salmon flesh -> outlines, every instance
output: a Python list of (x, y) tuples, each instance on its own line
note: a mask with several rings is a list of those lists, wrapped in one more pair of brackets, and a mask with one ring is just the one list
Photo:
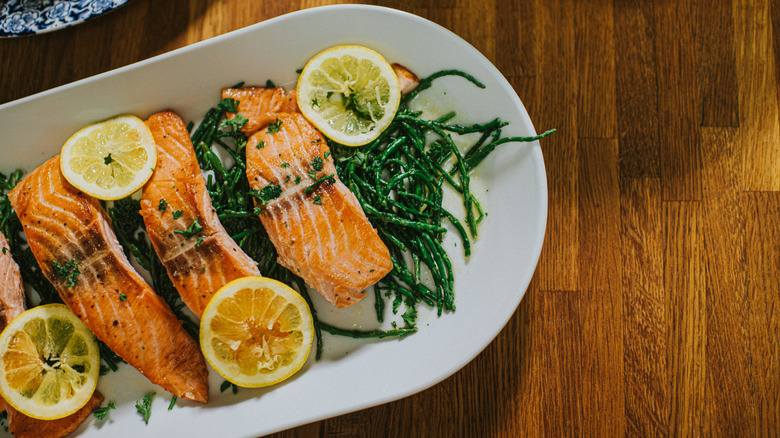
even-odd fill
[(343, 308), (354, 304), (365, 298), (365, 290), (382, 278), (392, 269), (392, 261), (388, 250), (368, 220), (357, 199), (339, 179), (326, 141), (320, 132), (298, 112), (291, 112), (283, 96), (285, 91), (280, 88), (272, 89), (251, 88), (238, 90), (223, 90), (223, 97), (233, 97), (240, 100), (238, 111), (250, 120), (259, 120), (260, 129), (251, 134), (246, 147), (247, 175), (251, 187), (264, 199), (257, 202), (262, 208), (260, 219), (277, 251), (279, 263), (292, 271), (337, 308)]
[(237, 278), (261, 275), (256, 262), (243, 252), (222, 226), (212, 205), (186, 126), (179, 116), (169, 110), (151, 116), (146, 122), (152, 133), (157, 145), (158, 157), (156, 169), (150, 181), (145, 185), (141, 202), (141, 212), (149, 237), (156, 252), (183, 301), (198, 318), (213, 295), (225, 284)]
[(205, 403), (208, 398), (207, 369), (197, 341), (190, 336), (165, 302), (152, 289), (133, 268), (121, 248), (104, 211), (98, 202), (70, 185), (60, 173), (59, 156), (55, 156), (28, 175), (9, 194), (9, 198), (21, 222), (30, 248), (44, 274), (53, 285), (64, 302), (98, 338), (129, 364), (138, 370), (150, 380), (179, 397)]

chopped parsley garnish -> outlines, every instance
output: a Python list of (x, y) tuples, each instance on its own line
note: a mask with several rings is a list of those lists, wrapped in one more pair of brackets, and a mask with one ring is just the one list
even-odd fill
[(119, 297), (121, 301), (126, 301), (127, 297), (127, 294), (119, 294)]
[(323, 159), (318, 156), (317, 155), (310, 163), (311, 167), (316, 171), (318, 171), (322, 170), (323, 166)]
[(290, 165), (288, 162), (284, 162), (279, 165), (283, 168), (287, 168), (291, 166)]
[(322, 200), (320, 196), (319, 195), (315, 195), (313, 200), (314, 204), (321, 205), (322, 205)]
[(300, 175), (296, 175), (295, 179), (294, 180), (294, 181), (296, 185), (300, 183), (302, 178), (301, 177)]
[(308, 186), (304, 189), (304, 193), (308, 194), (315, 190), (321, 183), (327, 180), (330, 184), (334, 184), (335, 182), (334, 174), (330, 174), (320, 178), (310, 185)]
[(136, 402), (135, 406), (138, 412), (143, 418), (145, 423), (148, 424), (149, 418), (151, 414), (151, 407), (152, 401), (157, 393), (151, 392), (146, 394), (145, 394), (142, 400)]
[(264, 148), (265, 146), (265, 142), (262, 140), (260, 140), (256, 146), (257, 149)]
[(75, 260), (72, 260), (64, 265), (57, 263), (59, 262), (53, 261), (51, 262), (56, 274), (65, 279), (67, 287), (72, 287), (76, 285), (77, 276), (80, 274)]
[(274, 123), (270, 123), (268, 127), (266, 132), (269, 133), (275, 133), (279, 132), (281, 126), (283, 122), (283, 121), (277, 118)]
[(197, 217), (195, 221), (193, 221), (187, 229), (183, 230), (174, 230), (174, 233), (181, 234), (188, 238), (193, 236), (203, 230), (203, 226), (199, 224), (199, 217)]
[(236, 113), (238, 110), (239, 101), (232, 98), (224, 98), (218, 105), (219, 109), (227, 112)]
[(269, 78), (266, 82), (265, 87), (266, 88), (276, 88), (276, 86)]
[(161, 198), (158, 205), (158, 210), (162, 212), (168, 211), (167, 210), (168, 202)]
[(316, 171), (312, 170), (307, 171), (307, 173), (310, 178), (315, 179), (316, 177)]
[(291, 177), (291, 175), (286, 175), (284, 182), (286, 183), (290, 181)]
[(194, 246), (195, 248), (199, 248), (199, 247), (202, 243), (204, 239), (204, 236), (200, 235), (195, 245)]
[(7, 253), (7, 248), (5, 247), (2, 248), (2, 253), (5, 254)]
[(177, 396), (175, 395), (172, 396), (168, 409), (169, 411), (172, 410), (177, 400)]
[(177, 219), (181, 217), (183, 213), (183, 210), (177, 210), (172, 212), (173, 219)]
[(323, 155), (325, 157), (323, 158), (328, 158), (330, 155), (331, 154), (330, 151), (325, 151)]
[(220, 126), (225, 127), (233, 127), (234, 131), (238, 131), (248, 122), (248, 118), (238, 112), (235, 117), (231, 119), (226, 119), (222, 121)]
[(267, 204), (272, 200), (278, 198), (282, 192), (281, 185), (270, 183), (259, 191), (254, 190), (249, 193), (262, 201), (263, 205)]
[(108, 165), (114, 161), (112, 157), (111, 158), (111, 153), (107, 153), (109, 154), (105, 157), (104, 158), (104, 164)]
[(220, 388), (220, 392), (223, 392), (228, 389), (232, 387), (232, 390), (233, 394), (236, 394), (238, 390), (238, 387), (234, 384), (229, 381), (225, 380), (221, 385)]
[(319, 107), (320, 105), (317, 99), (315, 98), (311, 100), (312, 106), (314, 106)]
[(99, 420), (103, 420), (106, 417), (110, 410), (112, 410), (116, 409), (114, 404), (113, 401), (109, 401), (107, 406), (105, 407), (99, 407), (93, 410), (92, 413), (95, 418)]

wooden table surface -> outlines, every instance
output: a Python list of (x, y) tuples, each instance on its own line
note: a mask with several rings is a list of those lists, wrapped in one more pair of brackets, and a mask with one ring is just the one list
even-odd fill
[[(406, 399), (283, 432), (283, 437), (420, 436), (780, 436), (780, 124), (778, 98), (780, 61), (780, 0), (527, 0), (399, 0), (378, 3), (417, 14), (451, 29), (486, 55), (509, 80), (525, 104), (538, 131), (556, 127), (557, 133), (542, 141), (549, 186), (549, 209), (546, 242), (531, 286), (508, 325), (476, 359), (446, 381)], [(324, 0), (210, 1), (204, 0), (135, 0), (116, 12), (75, 27), (39, 36), (0, 40), (0, 104), (118, 67), (295, 10), (332, 3)]]

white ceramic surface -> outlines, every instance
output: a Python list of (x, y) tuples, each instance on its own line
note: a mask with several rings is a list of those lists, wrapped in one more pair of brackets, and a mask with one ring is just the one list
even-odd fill
[[(543, 158), (538, 142), (504, 144), (483, 163), (474, 177), (478, 196), (488, 213), (470, 259), (464, 260), (452, 234), (446, 241), (456, 269), (456, 311), (439, 317), (429, 311), (420, 312), (419, 332), (402, 340), (358, 341), (325, 336), (326, 357), (316, 363), (312, 356), (301, 372), (287, 382), (268, 389), (220, 393), (221, 378), (211, 371), (209, 405), (180, 401), (168, 412), (170, 395), (127, 366), (100, 379), (99, 388), (117, 407), (104, 422), (90, 418), (78, 431), (78, 436), (194, 436), (253, 437), (399, 399), (434, 385), (462, 368), (490, 343), (513, 314), (527, 288), (539, 258), (546, 226), (547, 190)], [(482, 90), (459, 78), (445, 78), (430, 93), (429, 100), (443, 99), (442, 106), (454, 105), (463, 117), (480, 123), (498, 116), (510, 123), (503, 134), (532, 136), (536, 133), (523, 105), (505, 78), (485, 57), (455, 34), (422, 18), (394, 10), (371, 6), (343, 5), (304, 10), (270, 20), (157, 57), (0, 106), (0, 171), (7, 172), (19, 166), (29, 171), (56, 153), (69, 135), (86, 124), (121, 113), (132, 113), (144, 117), (167, 107), (176, 111), (187, 121), (196, 121), (220, 99), (220, 89), (244, 80), (247, 84), (265, 84), (267, 79), (293, 88), (299, 70), (312, 55), (329, 46), (347, 43), (362, 44), (381, 52), (389, 61), (402, 63), (423, 77), (442, 69), (458, 68), (469, 72), (488, 86)], [(320, 299), (315, 302), (323, 319), (347, 328), (369, 326), (373, 310), (370, 298), (348, 311), (332, 311)], [(133, 406), (148, 391), (157, 391), (149, 424), (145, 425)]]

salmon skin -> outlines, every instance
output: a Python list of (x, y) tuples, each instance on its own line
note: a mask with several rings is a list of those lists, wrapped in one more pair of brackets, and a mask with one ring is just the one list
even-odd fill
[(69, 184), (60, 173), (59, 156), (55, 156), (23, 179), (8, 195), (19, 218), (31, 250), (46, 277), (53, 285), (64, 302), (98, 338), (129, 364), (137, 369), (149, 379), (178, 397), (205, 403), (208, 398), (207, 369), (197, 341), (190, 336), (168, 306), (130, 265), (98, 201), (84, 194)]
[[(279, 195), (264, 202), (260, 219), (279, 256), (278, 262), (300, 277), (327, 300), (339, 309), (355, 304), (365, 297), (365, 290), (386, 275), (393, 268), (389, 251), (367, 219), (357, 199), (338, 178), (330, 151), (322, 134), (298, 112), (277, 112), (278, 106), (269, 108), (251, 108), (246, 110), (267, 124), (250, 136), (246, 147), (247, 175), (251, 187), (261, 193), (275, 190)], [(250, 102), (261, 106), (275, 100), (265, 98), (268, 94), (279, 96), (285, 90), (252, 88), (241, 93), (234, 90), (223, 93), (223, 97), (242, 96), (246, 99), (239, 104), (239, 112)]]
[(158, 157), (156, 169), (150, 181), (145, 185), (141, 202), (141, 211), (148, 235), (156, 252), (184, 303), (199, 318), (214, 293), (225, 284), (240, 277), (261, 275), (256, 262), (243, 252), (222, 226), (212, 205), (186, 126), (178, 115), (170, 111), (164, 111), (151, 116), (146, 122), (152, 133), (157, 145)]
[[(74, 431), (82, 422), (90, 416), (91, 412), (103, 402), (103, 395), (96, 391), (84, 407), (69, 416), (54, 420), (41, 420), (30, 417), (20, 412), (0, 399), (0, 410), (7, 410), (8, 430), (17, 438), (27, 437), (46, 438), (56, 438), (63, 437)], [(2, 251), (0, 255), (0, 331), (4, 329), (12, 320), (26, 310), (26, 298), (21, 275), (18, 266), (12, 257), (9, 245), (4, 235), (0, 232), (0, 247)]]

